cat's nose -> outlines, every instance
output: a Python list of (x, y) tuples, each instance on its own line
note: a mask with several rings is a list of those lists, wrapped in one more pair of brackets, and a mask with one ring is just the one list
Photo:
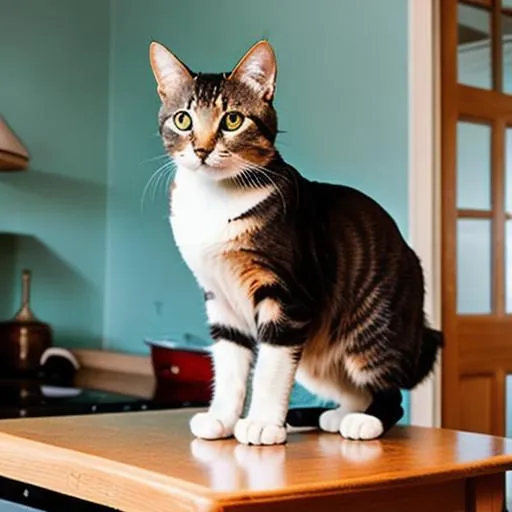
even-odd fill
[(211, 149), (200, 147), (199, 148), (195, 148), (194, 151), (199, 158), (203, 161), (206, 159), (211, 152)]

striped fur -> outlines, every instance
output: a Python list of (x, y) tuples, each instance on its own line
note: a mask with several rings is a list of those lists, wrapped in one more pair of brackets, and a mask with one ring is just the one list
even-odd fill
[[(234, 434), (243, 443), (268, 444), (283, 442), (288, 400), (294, 376), (314, 393), (340, 403), (340, 408), (320, 415), (317, 423), (325, 430), (341, 432), (344, 437), (366, 439), (377, 437), (399, 419), (401, 411), (398, 389), (412, 389), (431, 372), (442, 337), (427, 326), (423, 311), (424, 285), (420, 262), (387, 212), (371, 198), (354, 188), (310, 181), (285, 162), (274, 146), (278, 120), (272, 103), (276, 77), (275, 55), (267, 42), (259, 42), (243, 58), (233, 72), (216, 75), (194, 74), (160, 44), (152, 43), (151, 61), (161, 99), (160, 126), (163, 142), (178, 169), (171, 191), (171, 222), (174, 238), (184, 259), (203, 291), (212, 337), (217, 343), (234, 345), (238, 349), (218, 351), (215, 392), (210, 410), (191, 422), (192, 431), (199, 437), (216, 438)], [(255, 357), (254, 392), (247, 417), (238, 421), (243, 393), (238, 391), (232, 403), (226, 403), (224, 384), (230, 365), (241, 364), (243, 376)], [(181, 132), (174, 120), (175, 112), (185, 112), (191, 118), (191, 129)], [(232, 111), (244, 119), (235, 131), (225, 131), (225, 116)]]

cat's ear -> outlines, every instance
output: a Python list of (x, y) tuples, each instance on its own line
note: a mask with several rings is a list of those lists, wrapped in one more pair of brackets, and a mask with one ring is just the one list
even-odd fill
[(193, 78), (187, 67), (174, 55), (164, 46), (156, 42), (152, 42), (150, 46), (150, 61), (153, 73), (157, 82), (157, 90), (162, 100), (170, 96), (176, 91), (192, 83)]
[(236, 66), (228, 78), (238, 80), (248, 85), (260, 95), (264, 100), (269, 101), (273, 99), (275, 88), (277, 69), (276, 58), (273, 50), (271, 46), (267, 41), (264, 40), (257, 43), (249, 49)]

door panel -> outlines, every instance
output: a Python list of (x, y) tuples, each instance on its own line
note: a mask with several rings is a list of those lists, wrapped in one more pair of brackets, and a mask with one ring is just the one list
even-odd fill
[(512, 11), (504, 12), (502, 0), (480, 3), (443, 0), (441, 4), (442, 43), (441, 48), (442, 83), (442, 321), (446, 344), (443, 356), (442, 422), (445, 427), (503, 435), (506, 427), (506, 375), (512, 374), (512, 105), (512, 96), (507, 89), (510, 72), (507, 67), (509, 31), (512, 27), (508, 20)]
[(490, 434), (493, 432), (492, 417), (492, 405), (493, 377), (489, 375), (484, 376), (474, 376), (462, 377), (461, 382), (461, 393), (462, 397), (461, 408), (461, 415), (462, 421), (469, 430)]

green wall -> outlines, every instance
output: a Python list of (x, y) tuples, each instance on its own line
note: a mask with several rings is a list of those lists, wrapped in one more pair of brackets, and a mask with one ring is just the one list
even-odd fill
[(104, 300), (107, 155), (109, 20), (109, 5), (103, 0), (90, 0), (83, 2), (64, 0), (0, 0), (0, 112), (24, 142), (33, 156), (29, 172), (13, 174), (0, 173), (0, 233), (15, 233), (16, 237), (0, 234), (0, 312), (2, 319), (14, 314), (19, 298), (18, 275), (25, 266), (31, 268), (34, 274), (33, 303), (36, 313), (55, 328), (55, 343), (70, 346), (100, 347), (102, 342)]

